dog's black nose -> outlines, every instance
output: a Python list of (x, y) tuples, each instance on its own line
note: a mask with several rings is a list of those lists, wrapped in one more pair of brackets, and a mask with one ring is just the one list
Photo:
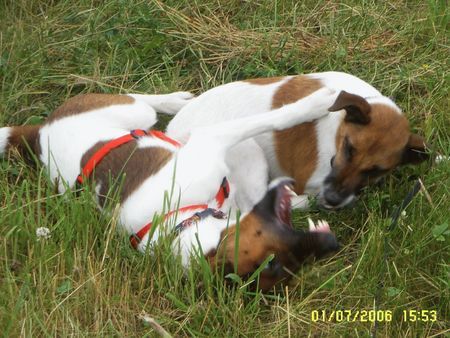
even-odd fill
[(326, 203), (331, 206), (333, 207), (337, 206), (342, 203), (342, 201), (346, 198), (338, 192), (334, 190), (326, 190), (323, 197)]
[(319, 244), (315, 253), (317, 258), (320, 258), (325, 256), (331, 253), (336, 252), (340, 249), (340, 246), (334, 234), (330, 233), (322, 233), (324, 234), (319, 234), (319, 238), (318, 242)]

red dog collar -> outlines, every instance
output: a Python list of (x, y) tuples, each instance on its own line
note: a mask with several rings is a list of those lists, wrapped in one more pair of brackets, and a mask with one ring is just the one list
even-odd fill
[[(177, 147), (181, 147), (180, 143), (172, 139), (160, 131), (153, 130), (149, 132), (139, 129), (130, 131), (130, 133), (108, 142), (97, 151), (94, 154), (86, 163), (77, 179), (77, 183), (82, 184), (86, 179), (90, 177), (95, 168), (101, 161), (105, 157), (113, 150), (125, 144), (144, 136), (151, 136), (160, 139)], [(222, 206), (225, 200), (229, 196), (230, 186), (225, 176), (215, 197), (219, 209)], [(138, 232), (131, 235), (130, 239), (131, 244), (135, 249), (150, 229), (152, 225), (151, 221), (138, 231)], [(208, 209), (208, 204), (199, 204), (197, 205), (192, 205), (181, 208), (180, 209), (171, 211), (164, 216), (164, 220), (165, 220), (177, 211), (182, 212), (200, 209)]]
[[(226, 198), (228, 198), (230, 190), (228, 181), (225, 176), (221, 184), (218, 192), (215, 197), (219, 209), (223, 204)], [(129, 239), (132, 246), (136, 249), (141, 241), (142, 241), (144, 237), (150, 230), (152, 226), (152, 221), (143, 227), (137, 232), (132, 234)], [(172, 215), (176, 212), (184, 212), (191, 211), (199, 209), (203, 209), (203, 211), (210, 209), (207, 204), (199, 204), (195, 205), (192, 205), (173, 210), (168, 213), (164, 215), (164, 221), (168, 219)], [(215, 210), (217, 214), (221, 211)]]

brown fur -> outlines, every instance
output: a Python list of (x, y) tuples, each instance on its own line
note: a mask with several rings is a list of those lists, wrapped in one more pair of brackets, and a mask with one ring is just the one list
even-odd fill
[(366, 124), (370, 123), (370, 115), (371, 107), (367, 100), (362, 97), (358, 95), (348, 93), (345, 91), (341, 91), (335, 102), (329, 109), (329, 111), (338, 111), (344, 109), (346, 110), (345, 121), (360, 124)]
[[(407, 118), (393, 110), (393, 108), (384, 104), (372, 104), (370, 114), (370, 124), (362, 125), (356, 123), (346, 122), (342, 123), (338, 130), (336, 137), (336, 143), (338, 148), (334, 163), (334, 166), (338, 169), (339, 173), (336, 179), (338, 185), (350, 189), (354, 189), (367, 184), (367, 183), (361, 173), (376, 166), (383, 170), (385, 173), (393, 169), (400, 164), (403, 152), (408, 142), (410, 135)], [(344, 146), (344, 136), (348, 138), (355, 150), (353, 155), (351, 161), (346, 160)]]
[(36, 125), (28, 125), (24, 126), (16, 126), (11, 128), (11, 134), (8, 139), (8, 148), (13, 147), (18, 149), (20, 153), (25, 154), (27, 153), (28, 148), (34, 152), (38, 156), (40, 155), (41, 151), (39, 140), (39, 134), (40, 126)]
[(62, 118), (69, 116), (78, 114), (113, 105), (122, 105), (131, 104), (135, 101), (132, 97), (125, 95), (103, 94), (81, 94), (83, 95), (78, 95), (69, 99), (53, 112), (49, 117), (47, 121), (49, 123)]
[[(244, 277), (251, 275), (266, 258), (272, 253), (281, 256), (284, 252), (290, 250), (286, 247), (283, 247), (281, 241), (274, 238), (272, 233), (264, 229), (264, 223), (262, 219), (253, 213), (250, 213), (240, 221), (239, 230), (239, 234), (237, 274)], [(225, 274), (233, 272), (234, 268), (235, 246), (235, 238), (237, 229), (235, 225), (222, 232), (220, 243), (217, 249), (207, 255), (207, 259), (214, 270), (216, 267), (220, 268), (224, 263)], [(259, 279), (259, 288), (263, 290), (268, 290), (281, 280), (285, 278), (285, 275), (274, 276), (270, 276), (265, 273), (261, 273)]]
[(260, 78), (244, 80), (244, 82), (245, 82), (256, 85), (266, 85), (275, 83), (279, 82), (285, 78), (286, 77), (271, 77), (269, 78)]
[[(137, 148), (135, 140), (117, 148), (103, 158), (103, 159), (96, 167), (93, 175), (96, 182), (101, 182), (100, 197), (99, 201), (102, 206), (105, 202), (105, 198), (113, 183), (116, 188), (121, 187), (119, 194), (120, 201), (123, 203), (130, 195), (134, 191), (142, 184), (144, 180), (158, 172), (172, 157), (172, 152), (164, 148), (156, 147)], [(83, 156), (81, 162), (81, 167), (83, 167), (95, 152), (107, 142), (98, 142), (95, 146), (88, 150)], [(122, 174), (126, 175), (122, 178)]]
[[(239, 244), (238, 253), (239, 261), (237, 274), (243, 275), (252, 271), (255, 270), (255, 265), (260, 264), (270, 253), (270, 251), (274, 252), (279, 245), (278, 241), (274, 241), (267, 231), (263, 231), (263, 225), (260, 218), (252, 213), (250, 213), (241, 220), (239, 227)], [(230, 261), (234, 260), (235, 237), (237, 229), (236, 226), (232, 226), (228, 230), (224, 230), (221, 235), (221, 244), (219, 248), (218, 257), (224, 257)]]
[[(299, 194), (303, 193), (305, 186), (315, 169), (317, 164), (317, 137), (314, 123), (309, 122), (295, 126), (285, 130), (275, 132), (275, 149), (280, 166), (287, 174), (295, 179), (295, 191)], [(292, 103), (311, 94), (322, 87), (321, 81), (309, 78), (306, 76), (298, 76), (293, 78), (278, 88), (274, 96), (272, 104), (272, 108), (276, 109), (286, 104)]]

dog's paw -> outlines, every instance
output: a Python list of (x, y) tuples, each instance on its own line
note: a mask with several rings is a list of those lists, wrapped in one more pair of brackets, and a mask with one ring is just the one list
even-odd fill
[(335, 90), (327, 87), (325, 87), (316, 91), (310, 95), (303, 99), (306, 101), (304, 103), (309, 107), (310, 111), (310, 120), (315, 120), (320, 118), (329, 114), (328, 108), (334, 103), (339, 93)]
[(193, 98), (194, 98), (194, 94), (191, 93), (186, 91), (178, 91), (180, 92), (175, 92), (168, 95), (172, 96), (174, 98), (182, 100), (189, 100)]
[(331, 88), (325, 87), (323, 87), (310, 95), (309, 98), (313, 106), (320, 110), (326, 110), (328, 113), (328, 108), (335, 102), (339, 93), (335, 90)]
[(194, 94), (184, 91), (179, 91), (181, 92), (176, 92), (169, 94), (167, 94), (167, 100), (161, 104), (161, 109), (165, 112), (163, 113), (174, 115), (194, 98)]

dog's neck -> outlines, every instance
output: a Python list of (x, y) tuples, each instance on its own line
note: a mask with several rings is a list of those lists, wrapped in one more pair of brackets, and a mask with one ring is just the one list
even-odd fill
[[(199, 209), (191, 211), (179, 213), (176, 218), (170, 218), (166, 221), (161, 223), (155, 230), (144, 236), (143, 240), (139, 246), (139, 250), (145, 252), (147, 249), (147, 244), (151, 246), (156, 243), (160, 237), (170, 235), (171, 232), (176, 236), (172, 243), (173, 249), (181, 255), (182, 262), (183, 266), (188, 266), (190, 261), (191, 254), (198, 251), (201, 246), (202, 253), (206, 255), (213, 250), (215, 250), (219, 244), (222, 231), (236, 223), (236, 214), (231, 211), (226, 214), (227, 218), (220, 218), (209, 216), (201, 219), (185, 227), (178, 232), (174, 232), (175, 227), (182, 222), (192, 217), (196, 213), (205, 209)], [(152, 237), (149, 239), (150, 234)]]

